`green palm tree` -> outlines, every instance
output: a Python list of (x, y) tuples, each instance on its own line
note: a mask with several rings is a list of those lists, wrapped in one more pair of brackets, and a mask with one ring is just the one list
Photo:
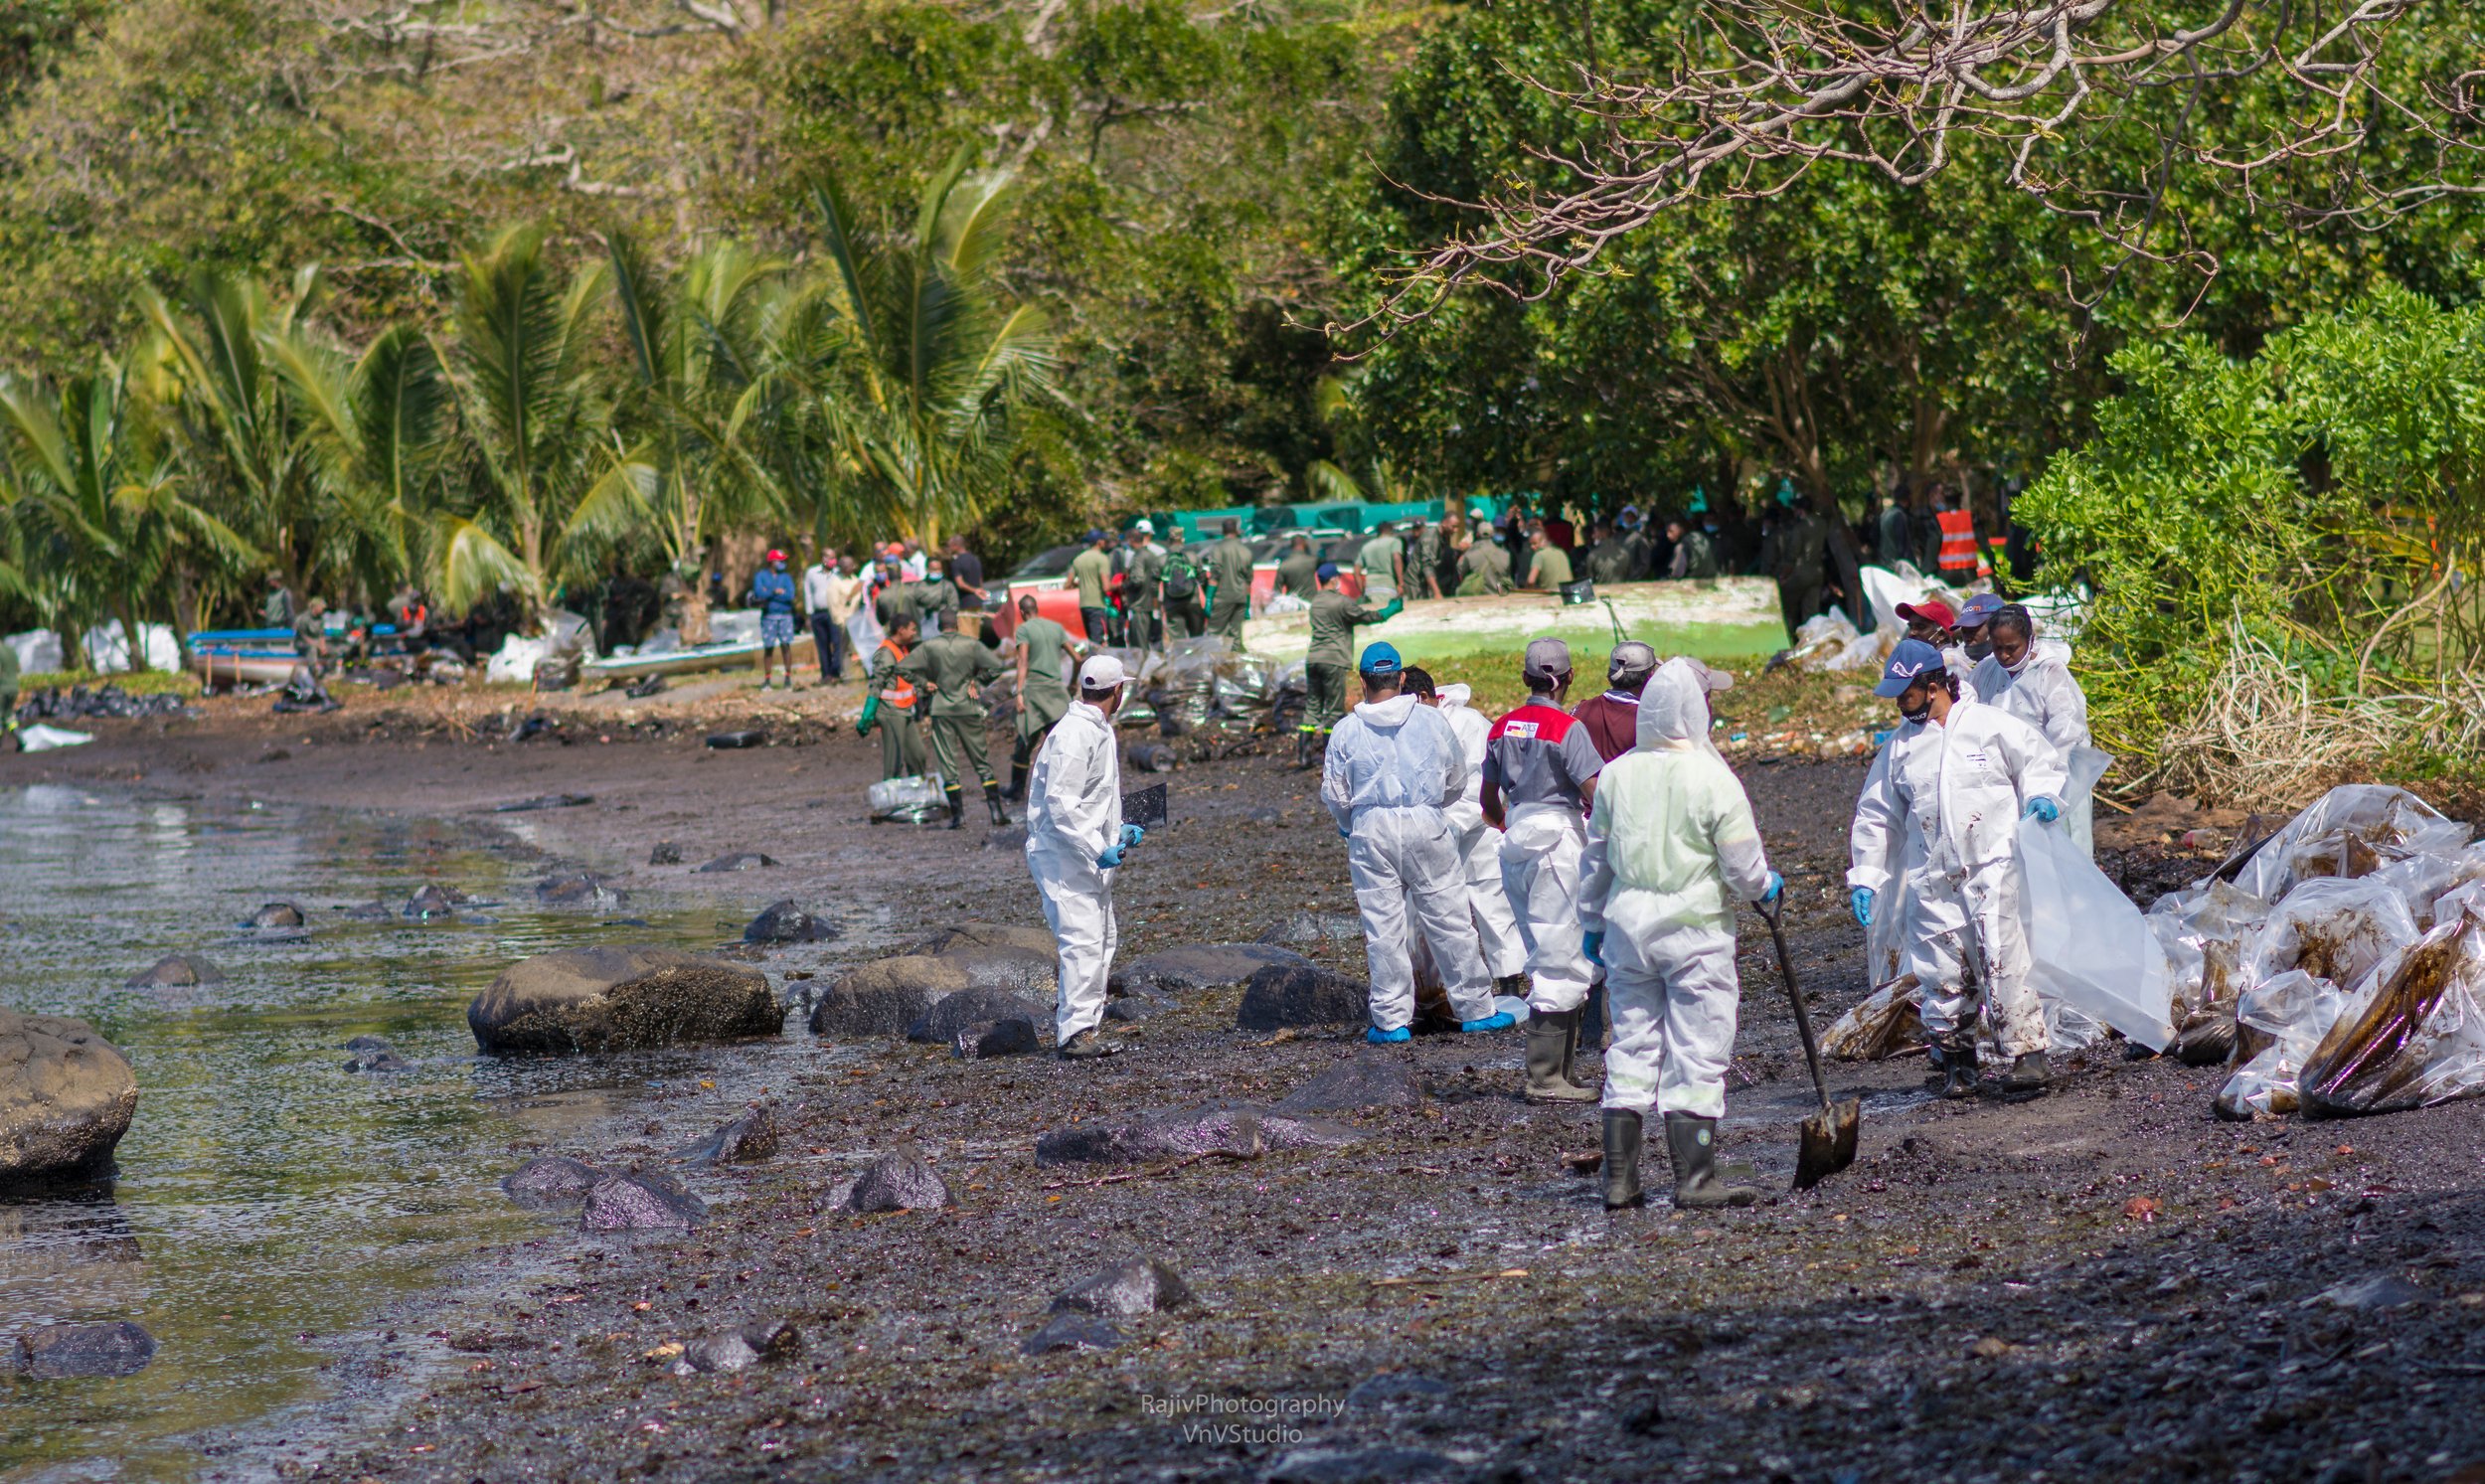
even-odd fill
[(522, 596), (532, 620), (540, 617), (562, 578), (584, 569), (590, 543), (619, 534), (636, 505), (652, 497), (655, 472), (638, 450), (624, 451), (611, 441), (610, 413), (593, 379), (592, 310), (604, 292), (604, 264), (583, 264), (564, 287), (546, 253), (544, 228), (523, 225), (505, 230), (481, 252), (462, 257), (454, 322), (459, 333), (453, 381), (473, 451), (473, 495), (463, 506), (443, 506), (433, 517), (427, 551), (428, 585), (449, 609), (465, 608), (506, 584)]
[(425, 515), (439, 505), (454, 406), (446, 369), (434, 345), (417, 330), (399, 324), (380, 331), (357, 358), (336, 352), (295, 326), (269, 336), (265, 346), (298, 410), (308, 449), (333, 512), (335, 557), (367, 592), (381, 594), (406, 574)]
[(584, 512), (598, 526), (642, 519), (653, 525), (672, 571), (690, 584), (683, 622), (683, 639), (700, 643), (707, 630), (705, 590), (696, 577), (714, 533), (769, 509), (777, 489), (744, 435), (746, 416), (767, 399), (751, 395), (765, 375), (765, 333), (782, 265), (730, 241), (707, 248), (670, 276), (656, 270), (633, 240), (616, 232), (605, 239), (614, 302), (630, 357), (621, 416), (636, 433), (653, 481), (607, 481), (601, 494), (627, 508)]
[[(931, 547), (944, 532), (970, 521), (1008, 486), (1024, 411), (1032, 401), (1054, 397), (1058, 349), (1046, 314), (1034, 305), (1005, 303), (997, 269), (1017, 196), (1009, 173), (969, 173), (963, 147), (923, 187), (911, 237), (885, 241), (867, 252), (855, 240), (853, 211), (832, 176), (812, 193), (825, 260), (809, 334), (782, 342), (816, 359), (780, 368), (818, 406), (834, 455), (827, 472), (851, 508), (839, 513), (849, 522), (879, 522)], [(809, 413), (791, 407), (789, 425), (799, 433)]]
[(196, 550), (228, 563), (248, 563), (259, 556), (247, 541), (210, 512), (184, 498), (168, 452), (135, 415), (124, 373), (107, 361), (94, 372), (67, 380), (59, 389), (17, 380), (0, 382), (0, 427), (6, 433), (6, 508), (13, 558), (0, 581), (32, 598), (72, 655), (83, 655), (83, 631), (107, 615), (120, 621), (135, 667), (145, 667), (141, 623), (168, 610), (162, 599), (164, 577), (178, 557)]

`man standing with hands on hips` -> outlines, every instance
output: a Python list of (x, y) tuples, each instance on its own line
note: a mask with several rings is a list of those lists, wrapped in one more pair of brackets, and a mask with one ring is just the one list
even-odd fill
[(1122, 823), (1118, 747), (1111, 721), (1128, 679), (1122, 663), (1110, 654), (1088, 658), (1078, 673), (1078, 695), (1039, 749), (1030, 782), (1026, 854), (1048, 924), (1058, 939), (1056, 1055), (1067, 1060), (1089, 1060), (1112, 1051), (1098, 1036), (1118, 934), (1110, 895), (1112, 873), (1143, 837), (1142, 829)]

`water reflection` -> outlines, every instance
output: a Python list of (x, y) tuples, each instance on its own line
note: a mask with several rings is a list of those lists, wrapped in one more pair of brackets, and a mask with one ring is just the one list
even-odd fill
[[(777, 1053), (756, 1053), (728, 1069), (688, 1053), (570, 1063), (477, 1062), (462, 1013), (467, 999), (513, 957), (601, 938), (709, 945), (718, 940), (716, 905), (632, 900), (639, 926), (535, 905), (535, 864), (497, 839), (448, 824), (255, 807), (229, 809), (41, 786), (0, 793), (0, 878), (8, 881), (0, 1004), (87, 1019), (131, 1058), (142, 1092), (111, 1187), (0, 1205), (0, 1345), (30, 1324), (135, 1318), (160, 1341), (154, 1365), (130, 1379), (41, 1383), (0, 1378), (0, 1480), (186, 1478), (198, 1468), (197, 1433), (224, 1432), (319, 1395), (324, 1360), (389, 1301), (422, 1286), (484, 1244), (543, 1234), (542, 1220), (513, 1210), (494, 1189), (514, 1146), (601, 1148), (652, 1084), (711, 1077), (729, 1094)], [(203, 953), (228, 977), (205, 987), (126, 987), (122, 982), (168, 952)], [(298, 903), (311, 930), (301, 941), (266, 941), (233, 928), (270, 900)], [(493, 905), (429, 922), (401, 915), (414, 891), (436, 882)], [(359, 1033), (384, 1036), (412, 1067), (379, 1075), (345, 1072), (343, 1043)], [(341, 909), (377, 900), (391, 911), (359, 921)]]

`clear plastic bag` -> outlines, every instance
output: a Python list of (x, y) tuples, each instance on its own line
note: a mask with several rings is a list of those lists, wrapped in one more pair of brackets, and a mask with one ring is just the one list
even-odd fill
[(2334, 983), (2297, 969), (2279, 975), (2239, 997), (2234, 1009), (2238, 1022), (2256, 1032), (2264, 1044), (2232, 1074), (2214, 1102), (2214, 1111), (2221, 1117), (2242, 1121), (2256, 1114), (2281, 1116), (2296, 1111), (2300, 1104), (2298, 1081), (2301, 1066), (2351, 1001)]
[(1923, 1041), (1918, 1005), (1918, 983), (1912, 975), (1905, 975), (1883, 986), (1841, 1016), (1823, 1032), (1819, 1043), (1823, 1055), (1839, 1060), (1876, 1061), (1914, 1051)]
[(2436, 922), (2437, 902), (2462, 887), (2485, 879), (2485, 846), (2471, 846), (2454, 854), (2424, 848), (2389, 862), (2372, 873), (2371, 880), (2395, 890), (2406, 905), (2417, 926), (2428, 928)]
[(2060, 827), (2023, 819), (2016, 840), (2023, 873), (2022, 908), (2032, 955), (2031, 986), (2047, 1001), (2058, 1001), (2155, 1051), (2163, 1051), (2174, 1039), (2165, 957), (2137, 908)]
[[(2295, 874), (2299, 849), (2347, 831), (2367, 846), (2389, 845), (2406, 847), (2447, 837), (2438, 827), (2451, 823), (2421, 799), (2403, 789), (2380, 784), (2349, 784), (2335, 788), (2301, 812), (2266, 841), (2239, 870), (2234, 881), (2237, 889), (2270, 901), (2280, 900), (2304, 878)], [(2322, 857), (2316, 850), (2303, 857), (2308, 864), (2318, 864)], [(2339, 852), (2335, 843), (2327, 853), (2334, 862)], [(2334, 868), (2321, 874), (2335, 876), (2341, 873)]]
[(2236, 972), (2238, 988), (2246, 993), (2286, 971), (2299, 969), (2339, 985), (2358, 984), (2387, 953), (2414, 942), (2420, 934), (2403, 899), (2389, 884), (2368, 879), (2314, 878), (2295, 887), (2273, 909), (2267, 921), (2243, 943)]
[(2480, 1015), (2476, 996), (2485, 972), (2478, 950), (2477, 918), (2464, 911), (2441, 923), (2375, 972), (2305, 1060), (2299, 1079), (2303, 1104), (2309, 1114), (2346, 1116), (2403, 1111), (2485, 1092), (2485, 1015)]
[(923, 823), (946, 811), (941, 777), (936, 773), (883, 779), (873, 783), (866, 789), (870, 817), (875, 821)]

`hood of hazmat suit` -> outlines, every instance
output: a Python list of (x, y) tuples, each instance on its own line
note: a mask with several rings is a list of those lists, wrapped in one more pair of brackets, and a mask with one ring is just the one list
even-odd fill
[(1584, 927), (1642, 937), (1676, 926), (1731, 931), (1737, 902), (1759, 898), (1769, 873), (1749, 804), (1741, 785), (1708, 741), (1710, 715), (1706, 690), (1692, 667), (1678, 659), (1659, 669), (1642, 692), (1635, 748), (1601, 770), (1590, 817), (1581, 893), (1581, 916)]

